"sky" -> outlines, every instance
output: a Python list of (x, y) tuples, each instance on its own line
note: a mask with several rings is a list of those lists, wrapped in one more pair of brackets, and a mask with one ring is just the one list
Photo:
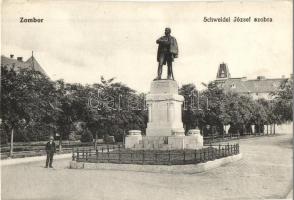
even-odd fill
[[(249, 79), (253, 79), (260, 75), (270, 78), (275, 78), (283, 76), (289, 77), (292, 72), (292, 1), (242, 2), (116, 2), (81, 1), (77, 0), (65, 1), (43, 1), (3, 0), (2, 7), (1, 54), (7, 56), (14, 53), (15, 57), (21, 56), (27, 59), (31, 56), (31, 51), (34, 51), (34, 56), (52, 80), (63, 79), (67, 82), (74, 83), (91, 84), (100, 81), (100, 76), (107, 78), (116, 77), (116, 81), (122, 82), (140, 92), (149, 92), (151, 82), (156, 76), (158, 66), (156, 59), (157, 47), (156, 40), (164, 34), (165, 27), (170, 27), (172, 31), (171, 35), (176, 37), (179, 47), (179, 56), (173, 63), (175, 80), (181, 85), (193, 82), (201, 90), (201, 82), (207, 83), (215, 79), (219, 64), (223, 62), (227, 63), (232, 77), (241, 77), (245, 76)], [(204, 22), (203, 17), (230, 17), (231, 21), (236, 17), (251, 17), (251, 23), (240, 23)], [(42, 18), (44, 23), (20, 23), (20, 17), (29, 18)], [(271, 17), (273, 22), (252, 22), (254, 17)], [(163, 67), (163, 77), (166, 77), (166, 67)]]

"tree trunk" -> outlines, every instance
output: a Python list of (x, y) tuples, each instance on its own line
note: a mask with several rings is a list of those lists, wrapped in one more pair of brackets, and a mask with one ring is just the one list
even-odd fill
[(97, 132), (95, 132), (94, 146), (94, 149), (96, 149), (97, 145)]
[(273, 125), (273, 134), (275, 134), (275, 122)]
[(242, 126), (244, 136), (245, 135), (247, 135), (247, 132), (244, 124)]
[(14, 134), (14, 129), (13, 127), (11, 131), (11, 135), (10, 148), (10, 157), (14, 156), (13, 155), (13, 146), (14, 138), (13, 140)]
[(125, 130), (123, 130), (123, 145), (125, 145)]
[(59, 151), (61, 154), (62, 150), (62, 137), (60, 133), (59, 140)]

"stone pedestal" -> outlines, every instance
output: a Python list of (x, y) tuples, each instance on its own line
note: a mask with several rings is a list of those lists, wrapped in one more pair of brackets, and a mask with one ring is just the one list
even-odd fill
[(191, 131), (190, 129), (187, 136), (172, 136), (168, 137), (168, 143), (171, 147), (171, 149), (195, 149), (202, 148), (203, 146), (203, 137), (201, 136), (200, 131), (199, 129), (192, 129)]
[(228, 134), (230, 127), (229, 123), (228, 125), (224, 125), (224, 134)]
[(252, 133), (253, 135), (256, 131), (255, 130), (255, 125), (251, 125)]
[(203, 137), (200, 133), (200, 130), (198, 129), (192, 129), (188, 131), (188, 136), (185, 137), (185, 148), (188, 149), (195, 149), (203, 147)]
[(171, 149), (184, 149), (185, 147), (185, 136), (172, 136), (168, 137), (168, 143), (171, 147)]
[(125, 137), (125, 148), (136, 148), (136, 146), (140, 144), (142, 142), (142, 138), (141, 131), (139, 130), (131, 130), (127, 133), (129, 134)]
[(147, 149), (151, 150), (153, 149), (160, 150), (183, 149), (195, 149), (203, 147), (203, 139), (198, 129), (194, 129), (189, 131), (188, 136), (185, 136), (184, 131), (182, 120), (182, 104), (184, 100), (183, 96), (178, 95), (178, 86), (176, 81), (172, 80), (156, 80), (151, 83), (151, 88), (150, 93), (146, 96), (146, 100), (148, 107), (148, 122), (146, 132), (146, 136), (142, 137), (142, 135), (131, 130), (129, 136), (125, 140), (125, 144), (126, 148), (131, 148), (135, 150)]
[(178, 86), (176, 81), (172, 80), (156, 80), (151, 83), (151, 87), (150, 94), (146, 95), (146, 100), (148, 108), (149, 113), (148, 114), (148, 121), (146, 133), (146, 136), (171, 136), (175, 134), (178, 135), (184, 135), (183, 123), (181, 118), (182, 116), (181, 107), (184, 100), (183, 96), (178, 95)]

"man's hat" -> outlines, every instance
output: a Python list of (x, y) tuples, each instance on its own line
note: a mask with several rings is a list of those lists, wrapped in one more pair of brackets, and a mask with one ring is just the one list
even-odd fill
[(50, 139), (54, 140), (54, 137), (52, 136), (51, 135), (49, 139), (52, 140)]

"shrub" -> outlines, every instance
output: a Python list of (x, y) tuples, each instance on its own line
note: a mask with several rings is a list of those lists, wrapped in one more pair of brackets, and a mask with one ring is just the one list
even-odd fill
[(92, 142), (93, 141), (93, 137), (92, 133), (88, 130), (85, 130), (82, 135), (80, 140), (82, 141), (80, 142)]

